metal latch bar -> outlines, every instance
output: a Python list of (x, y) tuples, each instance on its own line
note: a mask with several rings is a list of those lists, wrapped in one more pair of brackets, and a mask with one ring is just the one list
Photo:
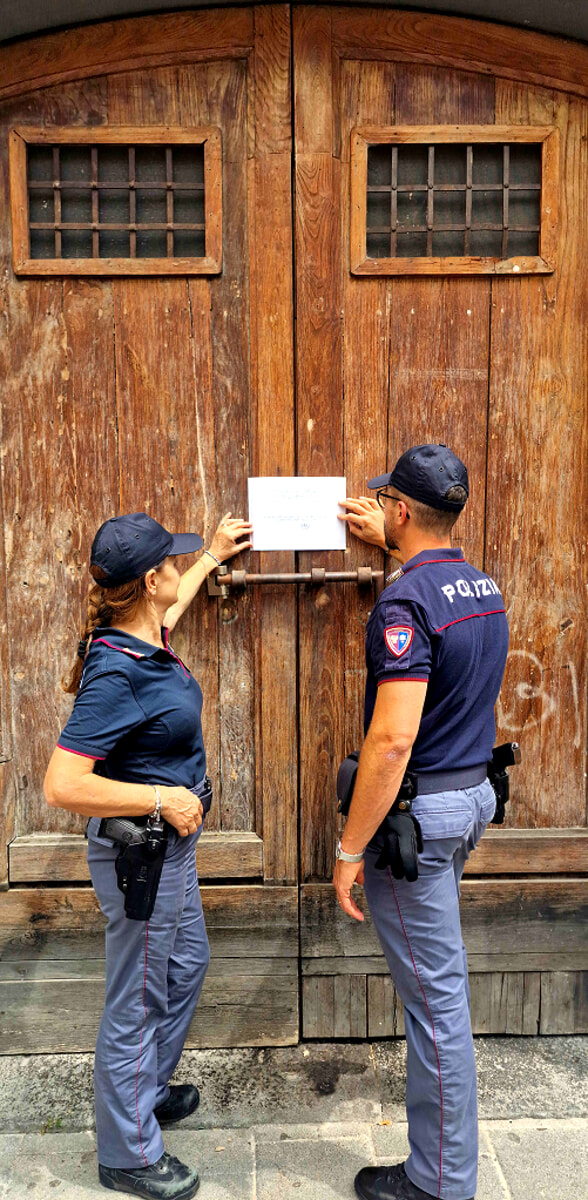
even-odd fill
[(381, 590), (385, 572), (374, 570), (369, 566), (363, 566), (354, 571), (328, 571), (319, 567), (312, 568), (310, 572), (276, 573), (255, 574), (240, 570), (229, 571), (224, 564), (207, 578), (208, 594), (212, 596), (227, 596), (230, 590), (236, 591), (243, 590), (248, 586), (292, 584), (296, 585), (307, 584), (318, 588), (330, 583), (355, 583), (360, 587), (375, 587), (377, 592)]

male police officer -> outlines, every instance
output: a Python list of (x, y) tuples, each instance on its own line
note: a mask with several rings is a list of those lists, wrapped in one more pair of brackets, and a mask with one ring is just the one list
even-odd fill
[[(395, 985), (404, 1005), (407, 1047), (406, 1099), (411, 1152), (407, 1162), (390, 1167), (363, 1167), (354, 1185), (360, 1200), (426, 1200), (430, 1196), (464, 1200), (474, 1197), (477, 1177), (477, 1095), (466, 960), (459, 920), (459, 883), (466, 860), (493, 815), (496, 800), (485, 769), (495, 740), (494, 711), (507, 656), (508, 628), (502, 597), (494, 581), (465, 561), (462, 551), (451, 547), (450, 532), (469, 495), (466, 466), (445, 445), (421, 445), (403, 453), (392, 472), (369, 481), (383, 510), (386, 545), (399, 554), (404, 567), (393, 575), (370, 615), (367, 630), (366, 732), (349, 816), (338, 850), (334, 882), (340, 907), (358, 920), (364, 919), (350, 893), (354, 882), (364, 884), (368, 905)], [(411, 823), (411, 837), (386, 861), (386, 842), (376, 832), (395, 800), (407, 768), (416, 776), (417, 793), (410, 816), (403, 812), (399, 820)], [(349, 502), (351, 528), (361, 520), (361, 504)], [(404, 857), (409, 881), (397, 859)]]

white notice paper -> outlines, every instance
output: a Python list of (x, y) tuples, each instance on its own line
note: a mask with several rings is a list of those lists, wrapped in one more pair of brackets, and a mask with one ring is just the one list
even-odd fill
[(253, 526), (253, 550), (346, 550), (346, 525), (337, 519), (337, 514), (345, 512), (337, 504), (346, 497), (346, 477), (257, 477), (248, 479), (249, 520)]

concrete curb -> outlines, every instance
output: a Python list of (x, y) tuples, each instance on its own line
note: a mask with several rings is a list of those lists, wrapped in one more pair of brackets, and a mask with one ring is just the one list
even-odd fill
[[(404, 1121), (405, 1040), (389, 1040), (371, 1043), (308, 1043), (289, 1048), (185, 1051), (175, 1080), (197, 1082), (202, 1090), (202, 1106), (182, 1127), (187, 1129), (240, 1128), (270, 1124), (358, 1122)], [(518, 1038), (475, 1038), (478, 1067), (480, 1117), (489, 1120), (535, 1118), (588, 1117), (588, 1037)], [(92, 1054), (0, 1057), (0, 1133), (77, 1132), (94, 1127), (92, 1065)]]

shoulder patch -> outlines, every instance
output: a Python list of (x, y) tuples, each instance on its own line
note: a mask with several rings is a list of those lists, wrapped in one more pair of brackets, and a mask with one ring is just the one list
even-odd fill
[(402, 656), (409, 648), (412, 642), (414, 634), (414, 629), (408, 626), (395, 625), (386, 628), (384, 632), (386, 644), (391, 653), (398, 658)]

